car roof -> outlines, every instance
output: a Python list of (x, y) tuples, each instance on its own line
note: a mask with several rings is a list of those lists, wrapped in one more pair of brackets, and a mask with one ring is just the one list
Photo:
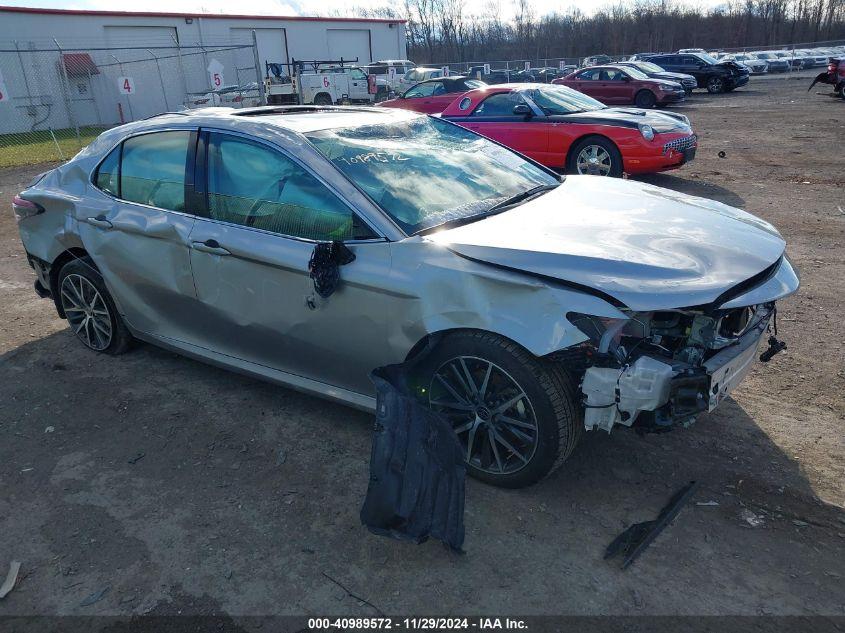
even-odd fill
[(257, 123), (268, 126), (280, 128), (302, 134), (319, 130), (345, 128), (407, 120), (418, 118), (419, 114), (407, 110), (358, 106), (259, 106), (261, 107), (239, 109), (223, 107), (204, 108), (175, 113), (165, 113), (145, 120), (152, 127), (156, 127), (156, 123), (167, 124), (176, 121), (181, 125), (188, 125), (224, 127), (236, 129), (246, 122)]

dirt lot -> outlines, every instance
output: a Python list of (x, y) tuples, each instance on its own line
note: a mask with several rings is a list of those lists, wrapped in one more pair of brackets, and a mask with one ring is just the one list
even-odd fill
[[(713, 96), (697, 92), (681, 110), (689, 115), (702, 140), (696, 161), (675, 173), (647, 178), (652, 183), (738, 205), (774, 223), (784, 234), (804, 282), (798, 295), (782, 303), (779, 325), (789, 350), (754, 371), (730, 401), (689, 429), (642, 437), (627, 431), (588, 434), (572, 459), (551, 478), (527, 490), (505, 491), (470, 481), (467, 492), (465, 557), (452, 556), (434, 541), (417, 546), (372, 536), (359, 524), (358, 512), (366, 488), (371, 416), (200, 364), (147, 345), (116, 359), (93, 354), (76, 342), (47, 300), (38, 300), (10, 211), (0, 218), (0, 581), (11, 558), (21, 560), (21, 582), (0, 604), (0, 615), (186, 613), (376, 615), (370, 606), (345, 594), (325, 573), (388, 614), (742, 614), (845, 615), (845, 369), (843, 303), (845, 292), (845, 207), (842, 178), (845, 102), (805, 91), (808, 79), (755, 78), (735, 94)], [(653, 518), (676, 489), (691, 479), (702, 482), (694, 501), (627, 572), (602, 559), (603, 548), (628, 524)], [(0, 199), (9, 200), (40, 168), (0, 170)], [(79, 604), (106, 587), (104, 597), (88, 607)]]

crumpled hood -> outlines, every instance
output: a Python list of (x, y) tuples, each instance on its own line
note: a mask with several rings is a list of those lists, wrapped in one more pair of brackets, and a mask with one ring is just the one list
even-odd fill
[(785, 242), (772, 225), (744, 211), (716, 202), (633, 181), (592, 176), (569, 176), (560, 187), (510, 210), (473, 223), (431, 234), (429, 238), (450, 248), (455, 253), (479, 261), (554, 278), (594, 289), (614, 298), (636, 311), (679, 308), (708, 304), (728, 290), (770, 267), (784, 254)]

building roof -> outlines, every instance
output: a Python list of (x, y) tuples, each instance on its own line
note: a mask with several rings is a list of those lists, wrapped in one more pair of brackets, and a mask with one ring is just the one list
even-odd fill
[(40, 14), (75, 15), (137, 17), (167, 17), (212, 19), (216, 18), (231, 19), (305, 21), (328, 22), (366, 22), (389, 23), (403, 23), (407, 20), (396, 18), (366, 18), (301, 16), (269, 15), (222, 14), (210, 13), (174, 12), (118, 11), (69, 9), (60, 9), (29, 7), (0, 6), (0, 12)]

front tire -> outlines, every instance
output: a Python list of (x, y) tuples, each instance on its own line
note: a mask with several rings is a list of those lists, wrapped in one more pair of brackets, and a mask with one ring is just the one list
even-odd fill
[(645, 89), (639, 91), (635, 96), (635, 105), (640, 108), (649, 109), (655, 107), (657, 99), (653, 92)]
[(623, 163), (622, 156), (615, 144), (607, 138), (600, 136), (589, 136), (578, 142), (570, 151), (568, 159), (567, 170), (571, 173), (582, 175), (591, 175), (621, 177), (623, 170)]
[(574, 450), (584, 427), (573, 383), (560, 366), (537, 358), (515, 343), (492, 333), (467, 331), (448, 334), (422, 363), (417, 377), (426, 391), (428, 405), (446, 417), (455, 429), (464, 452), (469, 474), (485, 483), (508, 488), (526, 487), (546, 477), (564, 462)]
[(711, 76), (707, 82), (707, 91), (712, 94), (721, 93), (725, 91), (725, 83), (721, 76)]
[(70, 327), (76, 336), (85, 346), (94, 351), (114, 355), (126, 352), (131, 345), (132, 337), (125, 325), (99, 273), (93, 265), (93, 261), (86, 257), (72, 260), (61, 268), (57, 281), (57, 285), (61, 306)]

